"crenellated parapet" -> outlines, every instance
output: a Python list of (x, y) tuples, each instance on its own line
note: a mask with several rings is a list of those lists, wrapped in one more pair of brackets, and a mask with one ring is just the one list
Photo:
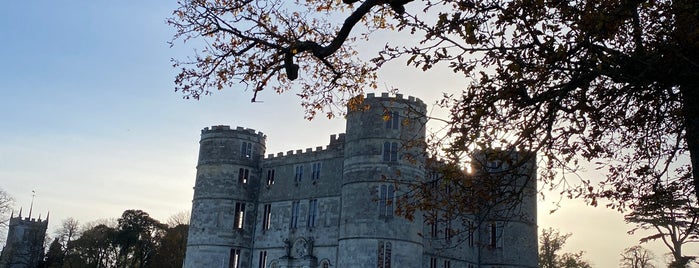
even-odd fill
[(262, 132), (258, 132), (254, 129), (241, 127), (239, 126), (234, 129), (227, 125), (215, 125), (217, 126), (205, 127), (201, 132), (201, 138), (204, 139), (208, 138), (225, 137), (241, 137), (245, 136), (255, 142), (262, 143), (266, 142), (266, 135)]
[(388, 93), (381, 93), (380, 97), (375, 95), (377, 94), (372, 93), (368, 93), (365, 98), (365, 100), (370, 100), (374, 99), (380, 101), (390, 101), (397, 102), (412, 103), (416, 104), (420, 106), (425, 106), (426, 108), (426, 104), (420, 99), (416, 97), (410, 96), (406, 97), (405, 99), (403, 94), (396, 94), (392, 95)]
[(286, 157), (302, 157), (306, 155), (315, 156), (317, 154), (344, 148), (345, 134), (341, 133), (339, 134), (334, 134), (330, 136), (330, 142), (326, 147), (318, 146), (314, 148), (299, 149), (295, 150), (290, 150), (285, 153), (283, 152), (279, 152), (276, 154), (267, 154), (264, 160), (275, 160)]

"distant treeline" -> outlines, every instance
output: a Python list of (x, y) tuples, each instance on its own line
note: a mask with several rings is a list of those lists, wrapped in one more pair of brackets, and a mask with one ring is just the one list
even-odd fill
[(182, 267), (186, 246), (187, 233), (189, 228), (188, 213), (184, 212), (172, 216), (166, 224), (150, 217), (148, 213), (140, 210), (125, 210), (119, 219), (113, 220), (104, 220), (79, 226), (78, 222), (71, 218), (64, 220), (59, 230), (55, 232), (55, 237), (49, 245), (42, 267), (78, 268), (89, 267)]

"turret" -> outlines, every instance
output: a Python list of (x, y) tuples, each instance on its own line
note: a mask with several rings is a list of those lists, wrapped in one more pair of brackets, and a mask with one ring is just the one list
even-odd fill
[[(422, 230), (422, 221), (411, 221), (395, 215), (396, 199), (407, 187), (402, 183), (421, 180), (425, 177), (425, 141), (426, 105), (420, 100), (412, 97), (406, 98), (399, 94), (393, 97), (383, 93), (380, 98), (369, 93), (366, 97), (360, 96), (351, 100), (347, 116), (344, 165), (341, 191), (342, 201), (340, 225), (338, 267), (420, 267), (423, 250), (422, 239), (419, 235)], [(414, 217), (419, 219), (423, 216), (418, 212)]]
[[(259, 182), (260, 162), (264, 154), (266, 137), (263, 133), (248, 129), (240, 128), (232, 129), (227, 126), (215, 126), (202, 129), (191, 218), (185, 262), (185, 267), (249, 267), (255, 216), (255, 203)], [(229, 264), (236, 262), (238, 266)]]

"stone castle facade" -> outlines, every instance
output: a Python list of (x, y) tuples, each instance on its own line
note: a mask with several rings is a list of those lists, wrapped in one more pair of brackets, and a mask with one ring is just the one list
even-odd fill
[(0, 253), (0, 268), (15, 268), (38, 267), (43, 258), (45, 236), (48, 225), (48, 214), (45, 220), (38, 218), (31, 218), (31, 212), (29, 217), (22, 218), (21, 209), (17, 217), (11, 216), (9, 220), (7, 239), (6, 244)]
[(528, 185), (533, 191), (527, 195), (520, 206), (526, 217), (508, 221), (483, 224), (470, 234), (468, 241), (450, 242), (441, 230), (450, 226), (425, 223), (419, 211), (412, 221), (395, 215), (396, 200), (405, 190), (387, 177), (398, 177), (402, 180), (423, 181), (428, 176), (424, 145), (425, 138), (426, 106), (420, 99), (410, 97), (369, 94), (349, 101), (355, 109), (349, 109), (346, 119), (346, 134), (332, 135), (328, 146), (264, 156), (266, 135), (251, 129), (216, 126), (202, 130), (190, 226), (184, 267), (259, 268), (315, 267), (440, 268), (465, 267), (537, 267), (536, 185)]

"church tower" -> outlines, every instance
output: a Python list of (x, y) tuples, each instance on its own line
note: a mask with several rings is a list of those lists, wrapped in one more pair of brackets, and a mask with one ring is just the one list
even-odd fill
[(11, 268), (38, 267), (39, 263), (43, 259), (44, 246), (44, 240), (48, 224), (48, 214), (45, 220), (38, 218), (31, 218), (31, 215), (22, 219), (21, 210), (18, 217), (10, 216), (8, 234), (5, 246), (0, 254), (0, 268)]
[(227, 126), (214, 126), (202, 130), (190, 226), (184, 267), (250, 267), (257, 196), (259, 185), (260, 162), (265, 151), (265, 135), (254, 130), (241, 128), (233, 129)]
[[(398, 93), (394, 98), (385, 93), (378, 97), (373, 94), (368, 94), (365, 99), (361, 96), (350, 101), (346, 125), (345, 155), (341, 193), (342, 201), (338, 250), (338, 267), (421, 267), (423, 251), (422, 237), (418, 234), (422, 231), (422, 220), (410, 221), (395, 214), (396, 200), (407, 187), (403, 182), (411, 182), (423, 180), (425, 176), (425, 140), (426, 106), (421, 100), (411, 97), (405, 99)], [(421, 219), (423, 215), (418, 212), (414, 218)]]

